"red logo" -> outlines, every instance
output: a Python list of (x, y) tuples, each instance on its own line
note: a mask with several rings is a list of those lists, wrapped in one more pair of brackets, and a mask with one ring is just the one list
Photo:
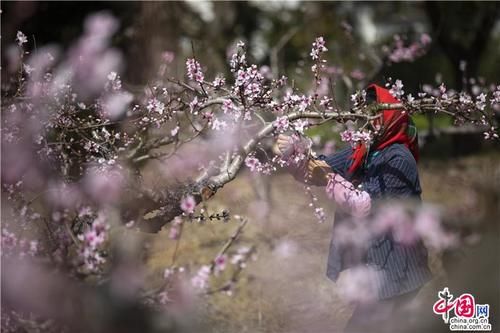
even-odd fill
[(489, 321), (489, 304), (476, 304), (474, 296), (468, 293), (461, 294), (460, 297), (456, 298), (450, 293), (446, 286), (442, 291), (438, 292), (438, 300), (434, 303), (433, 308), (434, 313), (442, 316), (444, 323), (449, 325), (450, 330), (455, 331), (491, 331), (492, 327)]

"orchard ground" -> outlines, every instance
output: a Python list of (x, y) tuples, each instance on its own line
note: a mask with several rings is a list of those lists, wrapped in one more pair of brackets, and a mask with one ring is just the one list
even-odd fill
[[(341, 298), (335, 284), (325, 276), (326, 262), (333, 218), (322, 224), (318, 223), (308, 204), (310, 200), (306, 195), (301, 184), (284, 172), (271, 176), (255, 176), (246, 170), (232, 182), (226, 185), (208, 204), (209, 211), (218, 211), (226, 207), (233, 213), (248, 217), (249, 222), (237, 244), (257, 246), (258, 259), (248, 263), (231, 296), (221, 293), (208, 298), (204, 308), (207, 332), (340, 332), (354, 308)], [(424, 160), (419, 164), (419, 170), (424, 202), (439, 204), (450, 218), (448, 223), (463, 223), (471, 230), (481, 230), (473, 221), (490, 209), (486, 200), (480, 195), (488, 195), (476, 191), (486, 185), (500, 185), (500, 156), (497, 152), (483, 154), (444, 161)], [(226, 224), (216, 221), (200, 225), (196, 223), (185, 223), (178, 250), (176, 262), (197, 266), (210, 261), (237, 227), (237, 222), (231, 221)], [(172, 257), (176, 241), (168, 238), (168, 224), (159, 234), (150, 236), (152, 243), (148, 265), (152, 273), (150, 283), (154, 285), (160, 283), (165, 268), (172, 264)], [(435, 291), (447, 283), (449, 275), (443, 267), (443, 254), (430, 250), (429, 263), (435, 276), (434, 280), (423, 288), (417, 297), (432, 314), (431, 306), (436, 299)], [(315, 188), (321, 205), (329, 217), (333, 216), (334, 206), (328, 199), (321, 188)], [(262, 200), (269, 200), (269, 211), (266, 219)], [(262, 191), (266, 183), (269, 187), (269, 198), (262, 197)], [(462, 255), (477, 245), (464, 245)], [(475, 284), (482, 283), (476, 277)]]

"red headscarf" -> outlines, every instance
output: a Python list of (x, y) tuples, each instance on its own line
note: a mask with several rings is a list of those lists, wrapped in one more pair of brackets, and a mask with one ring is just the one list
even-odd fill
[[(407, 113), (399, 109), (397, 110), (382, 110), (382, 119), (381, 130), (370, 147), (371, 151), (380, 150), (392, 144), (397, 143), (404, 144), (410, 151), (417, 162), (419, 157), (418, 146), (418, 138), (416, 134), (416, 128)], [(360, 144), (355, 148), (351, 157), (352, 163), (349, 169), (349, 173), (354, 174), (363, 163), (366, 157), (368, 149), (365, 144)], [(388, 90), (375, 84), (371, 84), (367, 89), (367, 91), (374, 89), (377, 103), (392, 103), (390, 104), (400, 103), (400, 101), (393, 97)]]

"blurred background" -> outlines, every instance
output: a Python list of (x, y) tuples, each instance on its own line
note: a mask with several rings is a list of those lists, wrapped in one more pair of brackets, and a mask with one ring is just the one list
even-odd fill
[[(122, 49), (127, 58), (124, 78), (132, 84), (145, 83), (159, 65), (161, 52), (172, 51), (177, 55), (176, 59), (182, 66), (184, 57), (192, 55), (194, 49), (202, 63), (212, 70), (223, 72), (227, 71), (226, 61), (229, 47), (239, 40), (248, 42), (253, 62), (259, 65), (275, 65), (280, 73), (291, 75), (300, 74), (299, 69), (315, 37), (324, 36), (330, 51), (327, 56), (330, 63), (350, 72), (357, 70), (371, 75), (371, 80), (379, 80), (385, 77), (401, 78), (408, 87), (415, 89), (424, 82), (433, 83), (438, 72), (450, 88), (460, 89), (462, 84), (460, 62), (467, 62), (467, 76), (493, 81), (498, 77), (500, 25), (498, 15), (498, 4), (493, 2), (387, 2), (376, 4), (369, 2), (242, 1), (234, 2), (177, 1), (167, 2), (40, 2), (25, 1), (21, 2), (5, 2), (2, 7), (2, 28), (4, 43), (14, 40), (17, 30), (21, 30), (30, 38), (35, 38), (37, 44), (58, 43), (67, 46), (82, 33), (84, 19), (88, 14), (106, 9), (121, 20), (120, 30), (115, 36), (115, 45)], [(368, 73), (383, 46), (391, 46), (395, 35), (411, 40), (423, 33), (432, 36), (432, 47), (426, 54), (410, 64), (395, 64), (381, 68), (375, 73)]]
[[(2, 6), (2, 29), (4, 46), (2, 54), (2, 67), (6, 68), (9, 54), (8, 42), (13, 42), (17, 31), (21, 30), (37, 45), (52, 43), (68, 46), (82, 33), (84, 19), (91, 13), (104, 10), (119, 18), (121, 26), (112, 43), (123, 52), (125, 58), (122, 76), (128, 88), (139, 87), (152, 79), (166, 54), (173, 55), (178, 74), (183, 75), (185, 58), (194, 54), (210, 74), (228, 74), (228, 59), (239, 39), (247, 43), (252, 63), (267, 66), (271, 74), (286, 75), (300, 88), (311, 87), (309, 65), (306, 60), (314, 37), (324, 36), (329, 50), (326, 55), (329, 64), (328, 73), (338, 76), (346, 87), (345, 93), (337, 96), (339, 103), (348, 103), (350, 93), (372, 82), (383, 84), (389, 78), (403, 80), (407, 94), (432, 88), (444, 82), (449, 89), (474, 91), (474, 86), (486, 86), (496, 83), (500, 69), (500, 37), (499, 4), (495, 2), (387, 2), (376, 4), (369, 2), (238, 1), (232, 2), (182, 1), (156, 2), (38, 2), (24, 1), (20, 2), (5, 2)], [(430, 152), (441, 151), (437, 156), (472, 152), (481, 147), (472, 133), (461, 133), (457, 139), (453, 133), (440, 141), (448, 144), (445, 149), (430, 147)], [(422, 53), (390, 62), (390, 54), (399, 39), (411, 54), (411, 46), (423, 37), (429, 35), (431, 43)], [(451, 122), (447, 118), (429, 119), (417, 116), (416, 123), (424, 136), (429, 129), (432, 140), (434, 127), (448, 126)], [(462, 146), (459, 150), (454, 144)]]
[[(246, 1), (230, 2), (182, 1), (173, 2), (40, 2), (24, 1), (20, 2), (2, 2), (2, 69), (8, 68), (10, 48), (19, 29), (31, 40), (30, 47), (54, 43), (66, 47), (81, 35), (85, 18), (91, 13), (106, 10), (120, 20), (120, 29), (113, 39), (113, 45), (121, 50), (125, 58), (122, 79), (128, 90), (140, 89), (154, 76), (165, 54), (171, 54), (179, 77), (185, 75), (185, 58), (195, 55), (211, 77), (218, 73), (229, 74), (228, 59), (239, 39), (247, 43), (252, 63), (267, 66), (271, 74), (288, 76), (296, 86), (306, 89), (311, 85), (308, 57), (312, 41), (318, 36), (324, 36), (329, 51), (325, 54), (331, 73), (339, 76), (345, 93), (339, 95), (339, 104), (349, 104), (349, 93), (372, 82), (383, 84), (387, 78), (402, 79), (406, 92), (418, 93), (428, 85), (436, 88), (443, 81), (449, 89), (474, 91), (475, 87), (500, 84), (500, 4), (495, 2), (357, 2)], [(251, 263), (232, 295), (218, 294), (208, 299), (203, 310), (207, 332), (335, 332), (343, 327), (353, 308), (340, 297), (341, 292), (325, 277), (326, 259), (332, 221), (319, 225), (308, 207), (308, 200), (301, 186), (285, 173), (267, 178), (244, 173), (226, 186), (210, 203), (211, 207), (229, 207), (232, 213), (248, 216), (251, 221), (242, 238), (257, 245), (259, 259)], [(447, 251), (431, 251), (430, 262), (436, 277), (418, 296), (424, 304), (415, 314), (415, 321), (401, 320), (404, 325), (416, 325), (426, 332), (449, 331), (431, 310), (437, 291), (447, 286), (457, 294), (467, 291), (475, 295), (478, 302), (491, 304), (490, 322), (499, 330), (500, 268), (500, 157), (498, 144), (484, 142), (481, 131), (452, 128), (450, 119), (419, 116), (416, 120), (421, 135), (423, 158), (419, 166), (424, 201), (441, 207), (448, 227), (468, 241), (458, 249)], [(233, 230), (226, 225), (217, 223), (201, 226), (188, 224), (178, 254), (178, 261), (209, 260)], [(177, 250), (173, 240), (163, 231), (158, 234), (148, 236), (152, 244), (148, 264), (152, 277), (150, 283), (155, 284)], [(403, 40), (406, 46), (421, 39), (424, 34), (432, 40), (425, 52), (410, 59), (388, 59), (396, 41)], [(331, 140), (337, 148), (342, 145), (329, 124), (308, 133), (323, 143)], [(327, 198), (319, 189), (317, 195), (323, 207), (333, 213)], [(10, 73), (3, 69), (2, 80)]]

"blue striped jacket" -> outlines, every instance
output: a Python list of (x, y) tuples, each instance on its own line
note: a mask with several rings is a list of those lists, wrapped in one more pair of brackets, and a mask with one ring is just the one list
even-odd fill
[[(391, 232), (376, 237), (361, 254), (358, 249), (343, 242), (334, 242), (336, 227), (342, 223), (342, 213), (336, 213), (332, 240), (330, 244), (327, 267), (327, 275), (331, 280), (336, 281), (341, 271), (347, 268), (359, 265), (367, 265), (376, 269), (378, 279), (376, 289), (379, 299), (387, 299), (419, 288), (432, 278), (427, 261), (427, 250), (421, 240), (410, 245), (399, 244), (393, 238)], [(420, 200), (421, 189), (415, 160), (409, 150), (403, 144), (393, 144), (375, 153), (370, 154), (369, 158), (361, 173), (357, 178), (363, 189), (369, 193), (373, 203), (386, 198), (411, 198)], [(330, 156), (320, 155), (319, 159), (323, 160), (337, 173), (350, 180), (347, 170), (350, 165), (350, 158), (353, 148), (347, 147)]]

